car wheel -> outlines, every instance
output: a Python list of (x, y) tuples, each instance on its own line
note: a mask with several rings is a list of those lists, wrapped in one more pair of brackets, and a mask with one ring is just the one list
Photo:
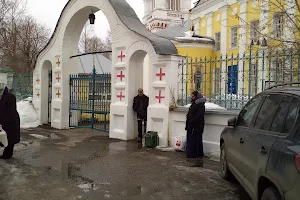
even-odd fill
[(261, 200), (281, 200), (281, 196), (277, 189), (273, 187), (267, 187), (269, 188), (265, 189), (262, 195)]
[(225, 143), (222, 143), (220, 150), (220, 160), (221, 170), (221, 174), (222, 178), (226, 180), (230, 180), (232, 176), (232, 175), (228, 167), (227, 162), (227, 157), (225, 147)]

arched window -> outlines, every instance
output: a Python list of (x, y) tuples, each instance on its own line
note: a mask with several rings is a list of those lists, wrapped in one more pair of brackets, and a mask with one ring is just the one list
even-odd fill
[(180, 0), (167, 0), (168, 9), (171, 10), (180, 10)]

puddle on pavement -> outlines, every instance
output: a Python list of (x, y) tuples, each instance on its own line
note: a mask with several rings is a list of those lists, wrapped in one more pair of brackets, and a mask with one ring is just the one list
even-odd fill
[(120, 193), (122, 196), (129, 197), (137, 196), (142, 194), (146, 191), (142, 191), (145, 190), (141, 187), (140, 186), (136, 187), (128, 188), (124, 190)]
[(50, 133), (52, 134), (48, 135), (49, 139), (57, 140), (62, 138), (60, 137), (56, 134), (54, 133)]
[(109, 150), (115, 150), (126, 151), (130, 151), (140, 149), (143, 147), (142, 143), (134, 142), (117, 142), (115, 143), (110, 143), (109, 146)]

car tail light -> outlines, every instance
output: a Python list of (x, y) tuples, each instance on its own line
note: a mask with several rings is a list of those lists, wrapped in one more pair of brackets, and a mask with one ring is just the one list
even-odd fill
[(300, 154), (296, 154), (295, 159), (295, 164), (298, 171), (300, 172)]

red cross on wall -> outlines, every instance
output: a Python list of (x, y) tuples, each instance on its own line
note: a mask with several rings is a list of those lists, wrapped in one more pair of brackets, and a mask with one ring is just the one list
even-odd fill
[(60, 91), (60, 90), (57, 90), (59, 91), (55, 94), (58, 96), (59, 99), (61, 94)]
[(123, 58), (125, 58), (125, 54), (124, 56), (122, 49), (121, 52), (121, 53), (118, 57), (121, 61), (122, 62), (123, 62)]
[(59, 57), (56, 63), (58, 66), (59, 68), (61, 61), (60, 63)]
[(40, 93), (38, 91), (37, 95), (38, 99), (40, 97)]
[(155, 75), (158, 76), (161, 82), (163, 76), (167, 75), (166, 74), (162, 72), (162, 68), (160, 68), (160, 72)]
[(124, 77), (125, 79), (125, 75), (124, 75), (122, 70), (118, 76), (117, 74), (117, 78), (121, 78), (120, 79), (122, 82)]
[(125, 97), (122, 93), (121, 91), (119, 95), (117, 95), (117, 98), (121, 99), (120, 100), (121, 102), (124, 97), (125, 99)]
[(61, 78), (60, 75), (61, 74), (57, 74), (56, 80), (58, 81), (59, 84)]
[(162, 99), (166, 97), (161, 95), (161, 90), (159, 90), (159, 95), (154, 97), (157, 99), (158, 99), (159, 103), (161, 103), (161, 99)]

